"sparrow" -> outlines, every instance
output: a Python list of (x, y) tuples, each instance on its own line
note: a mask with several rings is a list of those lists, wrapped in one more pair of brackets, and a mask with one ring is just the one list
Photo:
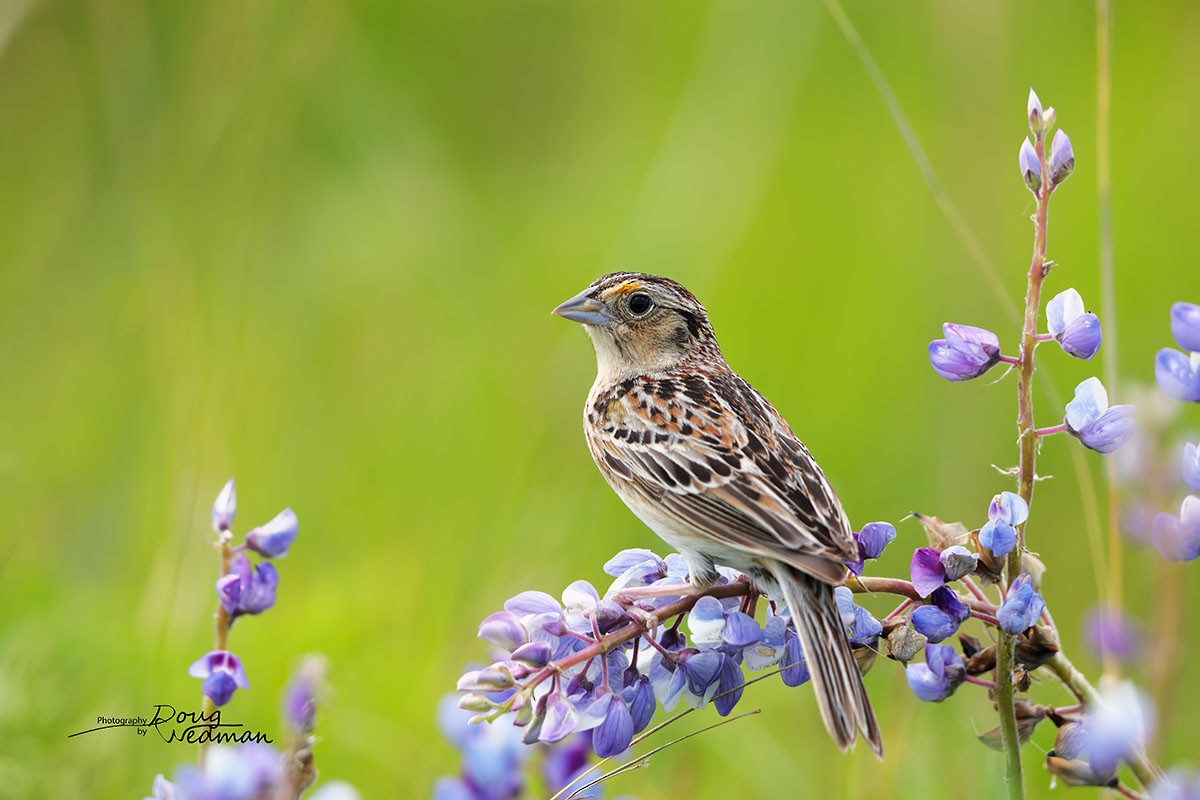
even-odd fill
[(834, 588), (848, 575), (845, 563), (858, 557), (846, 513), (815, 460), (775, 408), (726, 363), (706, 311), (691, 292), (675, 281), (648, 274), (624, 272), (605, 275), (552, 312), (582, 325), (594, 344), (598, 372), (584, 407), (584, 427), (590, 454), (609, 485), (640, 520), (687, 560), (692, 586), (700, 590), (716, 581), (718, 565), (741, 571), (767, 597), (785, 600), (799, 635), (825, 727), (842, 751), (852, 748), (860, 731), (876, 754), (882, 755), (881, 734), (835, 602)]

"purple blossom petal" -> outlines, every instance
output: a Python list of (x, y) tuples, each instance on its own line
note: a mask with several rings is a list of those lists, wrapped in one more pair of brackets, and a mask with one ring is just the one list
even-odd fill
[(858, 542), (861, 557), (873, 559), (878, 558), (882, 555), (886, 547), (896, 539), (897, 534), (893, 525), (885, 522), (874, 522), (866, 524), (856, 537)]
[(1200, 305), (1183, 302), (1177, 302), (1172, 306), (1170, 314), (1172, 335), (1182, 349), (1193, 352), (1200, 352)]
[(994, 556), (999, 557), (1006, 555), (1013, 549), (1016, 543), (1016, 530), (1006, 522), (995, 520), (989, 520), (979, 532), (979, 541), (981, 545), (991, 551)]
[(479, 625), (478, 637), (510, 652), (529, 641), (529, 635), (521, 621), (512, 612), (506, 611), (492, 613)]
[(1073, 151), (1069, 138), (1063, 130), (1059, 129), (1055, 133), (1051, 146), (1050, 163), (1048, 167), (1051, 187), (1056, 187), (1068, 178), (1073, 171), (1075, 163)]
[(1037, 623), (1045, 607), (1044, 601), (1034, 588), (1029, 574), (1023, 573), (1014, 580), (997, 612), (997, 617), (1003, 630), (1012, 635), (1020, 634)]
[(945, 571), (940, 559), (940, 552), (933, 548), (923, 547), (915, 549), (910, 566), (910, 573), (914, 587), (922, 598), (927, 597), (936, 589), (944, 585), (946, 576)]
[(1084, 725), (1086, 734), (1089, 765), (1098, 772), (1107, 773), (1115, 770), (1119, 762), (1134, 753), (1143, 750), (1153, 731), (1155, 721), (1152, 707), (1143, 694), (1131, 684), (1125, 682), (1111, 686), (1102, 692), (1102, 702), (1097, 705), (1096, 710), (1085, 717)]
[(688, 689), (695, 695), (704, 696), (712, 685), (718, 680), (722, 654), (712, 651), (700, 651), (680, 660), (679, 666), (688, 679)]
[(236, 510), (236, 491), (234, 478), (230, 478), (221, 489), (214, 503), (212, 510), (212, 525), (214, 532), (221, 533), (228, 531), (234, 519)]
[(992, 332), (976, 327), (946, 323), (943, 327), (944, 339), (931, 342), (929, 352), (931, 364), (939, 375), (951, 381), (968, 380), (982, 375), (999, 361), (1000, 351), (998, 338)]
[(298, 520), (292, 509), (286, 508), (269, 522), (250, 531), (246, 536), (246, 546), (263, 556), (269, 558), (284, 557), (298, 534)]
[(606, 574), (614, 577), (618, 577), (631, 568), (649, 562), (665, 572), (665, 565), (657, 555), (648, 549), (639, 548), (622, 550), (606, 562), (603, 569)]
[(237, 687), (232, 675), (226, 672), (214, 672), (204, 679), (202, 690), (203, 694), (209, 698), (215, 706), (223, 706), (229, 702)]
[(1064, 333), (1069, 325), (1087, 312), (1079, 292), (1072, 287), (1057, 295), (1048, 302), (1046, 308), (1047, 324), (1048, 330), (1056, 339)]
[(1098, 378), (1092, 377), (1080, 383), (1076, 387), (1073, 400), (1066, 405), (1065, 422), (1072, 431), (1082, 430), (1095, 421), (1108, 409), (1108, 399), (1106, 390)]
[(612, 698), (602, 721), (593, 733), (593, 747), (597, 755), (602, 758), (618, 755), (629, 748), (634, 732), (634, 722), (631, 713), (622, 699), (614, 695), (607, 695)]
[(279, 577), (277, 570), (272, 564), (264, 562), (258, 565), (255, 569), (248, 588), (244, 593), (239, 603), (238, 612), (248, 614), (258, 614), (272, 607), (275, 603)]
[(239, 575), (231, 573), (223, 576), (216, 581), (216, 589), (220, 603), (228, 614), (233, 614), (237, 608), (243, 593), (243, 584)]
[(790, 687), (800, 686), (811, 678), (798, 636), (794, 635), (787, 636), (782, 661), (783, 667), (780, 674), (784, 684)]
[(1155, 374), (1157, 382), (1162, 392), (1172, 399), (1185, 402), (1200, 402), (1200, 356), (1194, 353), (1190, 356), (1179, 351), (1171, 349), (1163, 349), (1158, 352), (1155, 362)]
[(559, 693), (549, 695), (546, 705), (546, 714), (539, 737), (540, 741), (547, 743), (552, 743), (560, 741), (572, 733), (579, 723), (579, 717), (575, 708), (565, 696)]
[(969, 608), (964, 604), (953, 589), (943, 586), (933, 592), (929, 598), (932, 603), (949, 617), (960, 624), (968, 619), (970, 615)]
[(999, 520), (1015, 526), (1027, 521), (1029, 510), (1026, 501), (1017, 494), (1006, 491), (994, 496), (989, 506), (988, 516), (990, 520)]
[(524, 591), (505, 602), (504, 609), (509, 612), (519, 616), (548, 613), (558, 614), (562, 612), (562, 607), (557, 600), (547, 593), (538, 591)]
[(718, 678), (717, 696), (714, 700), (714, 706), (720, 716), (727, 716), (741, 699), (745, 681), (741, 666), (727, 655), (722, 655)]
[(1072, 322), (1062, 334), (1056, 338), (1062, 348), (1068, 355), (1083, 360), (1089, 360), (1093, 358), (1101, 345), (1103, 336), (1101, 326), (1097, 316), (1093, 312), (1088, 312)]
[(1200, 497), (1191, 494), (1183, 500), (1179, 518), (1162, 512), (1156, 516), (1150, 536), (1151, 543), (1166, 560), (1176, 562), (1184, 562), (1193, 560), (1200, 556)]
[(1182, 474), (1185, 484), (1193, 491), (1200, 492), (1200, 446), (1189, 442), (1185, 444), (1183, 452)]
[(656, 708), (656, 702), (653, 690), (648, 679), (641, 677), (622, 694), (627, 703), (634, 725), (634, 732), (639, 733), (647, 727), (654, 715)]
[(911, 616), (911, 624), (916, 631), (926, 636), (930, 642), (936, 643), (945, 640), (954, 634), (959, 629), (959, 623), (937, 607), (927, 605), (916, 608)]
[(699, 599), (687, 617), (687, 624), (693, 643), (701, 649), (712, 648), (722, 643), (722, 635), (726, 625), (723, 607), (718, 599), (707, 596)]
[(722, 639), (725, 644), (735, 648), (745, 648), (757, 643), (763, 638), (763, 631), (755, 619), (740, 611), (733, 611), (726, 617), (724, 629), (722, 633)]
[(511, 656), (513, 660), (531, 667), (538, 668), (546, 666), (551, 659), (552, 651), (550, 643), (546, 641), (533, 641), (522, 645), (513, 650)]
[(939, 702), (950, 696), (965, 679), (966, 673), (961, 657), (949, 646), (930, 644), (925, 647), (925, 663), (911, 663), (906, 666), (905, 674), (910, 687), (918, 699), (927, 702)]
[(1136, 409), (1131, 405), (1117, 405), (1109, 408), (1100, 418), (1081, 430), (1072, 432), (1084, 446), (1103, 455), (1108, 455), (1121, 447), (1132, 439), (1137, 430)]

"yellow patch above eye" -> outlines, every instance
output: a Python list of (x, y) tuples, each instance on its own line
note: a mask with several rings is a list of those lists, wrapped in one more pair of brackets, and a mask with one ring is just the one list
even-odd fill
[(620, 296), (642, 289), (642, 285), (634, 279), (623, 283), (605, 292), (603, 296), (607, 298)]

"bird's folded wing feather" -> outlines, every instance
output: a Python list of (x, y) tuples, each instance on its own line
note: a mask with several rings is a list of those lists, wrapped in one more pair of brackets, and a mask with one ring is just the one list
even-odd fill
[(771, 405), (741, 379), (733, 375), (723, 381), (691, 379), (686, 385), (692, 392), (686, 397), (625, 393), (610, 397), (604, 409), (604, 420), (592, 430), (609, 466), (689, 527), (696, 528), (727, 544), (782, 560), (811, 573), (814, 558), (838, 563), (853, 558), (856, 551), (845, 514), (816, 463)]

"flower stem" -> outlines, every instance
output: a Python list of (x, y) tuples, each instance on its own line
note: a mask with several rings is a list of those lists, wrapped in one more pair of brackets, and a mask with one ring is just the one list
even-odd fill
[[(1042, 171), (1034, 218), (1035, 228), (1034, 248), (1028, 275), (1018, 377), (1018, 421), (1019, 440), (1018, 494), (1031, 508), (1035, 481), (1037, 448), (1039, 437), (1034, 420), (1033, 397), (1034, 353), (1037, 343), (1037, 322), (1040, 309), (1043, 281), (1048, 270), (1045, 259), (1047, 238), (1048, 208), (1051, 193), (1044, 141), (1039, 134), (1035, 143), (1035, 149)], [(1009, 798), (1017, 800), (1024, 797), (1020, 749), (1015, 713), (1012, 674), (1015, 657), (1015, 637), (1001, 633), (997, 650), (996, 689), (995, 695), (1000, 724), (1001, 742), (1005, 758), (1005, 775)], [(1021, 572), (1021, 558), (1025, 548), (1027, 522), (1016, 527), (1017, 544), (1007, 556), (1006, 581), (1011, 584)]]
[(1034, 435), (1038, 437), (1042, 437), (1064, 432), (1067, 430), (1067, 424), (1063, 423), (1058, 425), (1034, 430)]
[[(214, 638), (216, 650), (226, 650), (232, 618), (218, 597), (217, 611), (214, 617)], [(220, 563), (221, 567), (219, 577), (228, 574), (233, 551), (228, 544), (230, 537), (227, 532), (221, 534), (219, 543)], [(213, 701), (204, 695), (202, 702), (203, 716), (210, 719), (217, 708)], [(199, 763), (203, 769), (207, 748), (207, 742), (202, 742), (199, 746)]]

